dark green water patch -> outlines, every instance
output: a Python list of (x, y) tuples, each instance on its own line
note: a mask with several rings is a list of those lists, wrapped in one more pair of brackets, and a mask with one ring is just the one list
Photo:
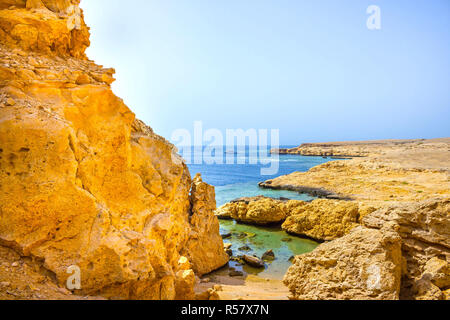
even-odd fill
[(266, 260), (265, 268), (257, 269), (244, 264), (242, 265), (236, 261), (230, 261), (229, 265), (237, 270), (247, 273), (257, 275), (264, 278), (277, 279), (282, 279), (287, 270), (291, 265), (289, 259), (293, 256), (309, 252), (315, 249), (319, 244), (309, 239), (305, 239), (290, 235), (283, 231), (280, 226), (272, 227), (265, 227), (242, 224), (239, 224), (231, 220), (220, 220), (220, 230), (221, 234), (231, 234), (231, 236), (224, 239), (224, 243), (231, 243), (234, 257), (245, 254), (254, 255), (260, 258), (267, 250), (272, 249), (275, 254), (275, 260), (270, 262)]

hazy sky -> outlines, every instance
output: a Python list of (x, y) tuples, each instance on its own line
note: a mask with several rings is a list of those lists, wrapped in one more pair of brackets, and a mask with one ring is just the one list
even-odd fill
[[(450, 136), (450, 0), (371, 0), (307, 0), (81, 0), (86, 20), (91, 29), (91, 46), (88, 50), (89, 57), (105, 67), (115, 67), (117, 80), (112, 88), (135, 113), (158, 133), (169, 138), (175, 129), (184, 128), (192, 130), (194, 120), (202, 120), (205, 129), (266, 128), (280, 129), (281, 144), (298, 144), (302, 142), (397, 138), (426, 138)], [(373, 3), (381, 8), (381, 30), (368, 30), (366, 8)]]

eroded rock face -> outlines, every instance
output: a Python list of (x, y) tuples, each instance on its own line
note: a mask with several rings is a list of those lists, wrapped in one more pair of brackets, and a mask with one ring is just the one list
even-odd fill
[[(450, 287), (449, 241), (450, 223), (450, 200), (446, 198), (416, 203), (402, 203), (370, 212), (361, 219), (362, 225), (351, 230), (349, 234), (320, 246), (310, 253), (296, 257), (293, 266), (288, 270), (284, 281), (291, 291), (295, 299), (439, 299), (447, 299)], [(372, 280), (379, 284), (375, 292), (370, 284)], [(364, 275), (367, 269), (376, 272), (369, 276)]]
[(198, 174), (194, 179), (191, 193), (192, 215), (190, 218), (191, 230), (190, 237), (183, 251), (190, 259), (193, 265), (194, 271), (198, 274), (205, 274), (224, 265), (228, 262), (229, 257), (224, 250), (223, 240), (219, 232), (219, 222), (213, 213), (216, 208), (215, 194), (214, 187), (204, 183)]
[[(26, 1), (16, 0), (10, 1), (6, 0), (2, 0), (0, 6), (0, 27), (0, 37), (3, 44), (21, 49), (41, 52), (49, 55), (56, 54), (63, 56), (69, 56), (86, 59), (85, 49), (90, 45), (88, 28), (84, 22), (82, 12), (78, 7), (79, 0), (30, 0)], [(11, 2), (13, 2), (14, 7), (10, 7)]]
[(318, 240), (332, 240), (349, 233), (351, 229), (359, 225), (359, 221), (360, 217), (375, 209), (354, 202), (346, 201), (330, 200), (318, 199), (309, 203), (300, 201), (289, 201), (286, 205), (285, 211), (288, 212), (288, 216), (281, 228), (290, 233), (308, 237)]
[(446, 290), (450, 289), (449, 277), (450, 245), (450, 199), (446, 198), (425, 201), (420, 203), (414, 203), (400, 204), (375, 211), (362, 219), (362, 223), (368, 227), (380, 229), (387, 223), (394, 222), (399, 225), (399, 233), (403, 239), (402, 254), (405, 259), (405, 265), (403, 275), (401, 297), (405, 299), (444, 299)]
[(390, 226), (382, 230), (371, 229), (360, 226), (351, 231), (348, 235), (333, 241), (321, 245), (310, 253), (297, 256), (284, 278), (284, 282), (290, 290), (293, 299), (307, 300), (324, 299), (361, 299), (390, 300), (399, 298), (401, 275), (401, 238), (395, 230), (395, 226)]
[(114, 70), (101, 68), (85, 58), (84, 50), (89, 43), (88, 29), (81, 19), (81, 27), (72, 29), (65, 11), (69, 1), (46, 0), (33, 2), (0, 0), (0, 243), (40, 263), (63, 286), (68, 276), (67, 267), (75, 265), (81, 268), (82, 289), (78, 293), (128, 299), (180, 299), (193, 297), (194, 270), (199, 274), (212, 271), (226, 261), (216, 219), (212, 214), (214, 191), (197, 179), (192, 183), (189, 172), (173, 146), (136, 118), (123, 101), (114, 95), (110, 87)]
[(246, 200), (231, 202), (224, 205), (217, 209), (216, 214), (219, 218), (226, 219), (234, 219), (238, 221), (251, 224), (265, 225), (283, 222), (286, 217), (286, 212), (282, 201), (261, 197), (257, 197)]
[(282, 229), (289, 233), (311, 238), (319, 241), (336, 239), (346, 234), (353, 228), (359, 225), (361, 217), (376, 209), (360, 203), (345, 201), (319, 199), (309, 202), (294, 200), (279, 200), (258, 196), (260, 197), (244, 198), (238, 199), (224, 205), (216, 210), (216, 215), (222, 219), (233, 219), (240, 222), (261, 225), (282, 223)]

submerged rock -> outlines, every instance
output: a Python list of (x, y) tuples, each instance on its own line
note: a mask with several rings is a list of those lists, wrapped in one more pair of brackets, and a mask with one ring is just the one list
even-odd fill
[(275, 255), (273, 251), (274, 250), (270, 250), (266, 251), (262, 256), (261, 259), (265, 261), (271, 261), (275, 260)]
[(244, 275), (242, 271), (232, 270), (229, 271), (229, 276), (234, 277), (242, 276)]
[(265, 265), (263, 261), (257, 257), (248, 255), (243, 255), (243, 260), (244, 260), (246, 264), (255, 268), (264, 268)]

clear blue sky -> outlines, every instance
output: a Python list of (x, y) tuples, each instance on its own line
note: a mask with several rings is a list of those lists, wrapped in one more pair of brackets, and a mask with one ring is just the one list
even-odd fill
[[(88, 56), (99, 64), (117, 69), (117, 81), (113, 86), (114, 90), (136, 114), (158, 133), (169, 139), (174, 129), (183, 128), (191, 130), (195, 120), (203, 121), (205, 129), (280, 128), (281, 144), (298, 144), (304, 142), (397, 138), (428, 138), (450, 136), (450, 0), (307, 0), (81, 0), (92, 35)], [(366, 9), (373, 3), (381, 8), (381, 31), (371, 31), (366, 28)]]

